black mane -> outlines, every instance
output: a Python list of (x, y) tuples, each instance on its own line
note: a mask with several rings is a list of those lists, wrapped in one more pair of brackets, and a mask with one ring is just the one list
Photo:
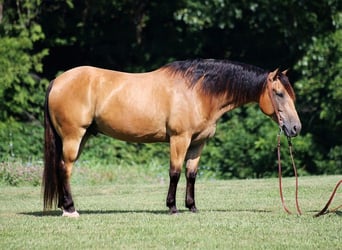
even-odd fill
[(262, 69), (255, 66), (245, 64), (226, 60), (204, 59), (195, 59), (197, 60), (175, 61), (163, 67), (175, 74), (179, 74), (187, 79), (189, 86), (193, 87), (198, 84), (201, 84), (201, 89), (204, 93), (214, 95), (227, 94), (233, 98), (233, 102), (237, 103), (241, 103), (248, 100), (253, 100), (260, 95), (266, 81), (268, 71)]

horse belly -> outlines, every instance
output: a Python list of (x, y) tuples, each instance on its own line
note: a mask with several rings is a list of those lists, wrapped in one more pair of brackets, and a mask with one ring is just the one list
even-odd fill
[(115, 138), (126, 141), (133, 142), (140, 142), (144, 143), (153, 142), (163, 142), (167, 141), (166, 131), (165, 126), (151, 121), (147, 119), (140, 119), (137, 117), (130, 119), (130, 117), (123, 117), (119, 115), (114, 118), (108, 119), (104, 123), (101, 118), (96, 120), (97, 130), (102, 133)]
[(164, 142), (168, 140), (166, 128), (166, 119), (162, 108), (155, 102), (147, 103), (135, 100), (131, 102), (129, 98), (112, 98), (109, 105), (106, 106), (100, 113), (96, 115), (95, 120), (98, 131), (115, 138), (126, 141), (135, 142)]

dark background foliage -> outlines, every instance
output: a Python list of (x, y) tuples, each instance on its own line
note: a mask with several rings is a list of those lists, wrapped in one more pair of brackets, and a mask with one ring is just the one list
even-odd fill
[[(342, 18), (341, 1), (331, 0), (310, 1), (302, 0), (261, 0), (257, 1), (217, 0), (200, 1), (184, 0), (170, 1), (96, 0), (58, 0), (0, 0), (0, 161), (10, 158), (29, 160), (42, 158), (42, 109), (47, 83), (61, 72), (78, 65), (90, 65), (112, 69), (135, 72), (149, 71), (174, 60), (197, 58), (211, 58), (236, 60), (273, 70), (278, 67), (282, 69), (289, 68), (289, 76), (297, 95), (297, 108), (303, 124), (303, 132), (294, 142), (296, 162), (302, 174), (342, 174), (342, 30)], [(201, 160), (201, 174), (221, 178), (243, 178), (271, 176), (276, 173), (276, 144), (277, 126), (261, 113), (255, 105), (249, 105), (225, 115), (221, 120), (215, 138), (209, 141)], [(168, 165), (168, 147), (162, 144), (130, 144), (99, 136), (87, 144), (82, 160), (93, 160), (114, 164), (124, 160), (127, 164), (148, 164), (152, 161), (160, 161), (162, 165)], [(292, 174), (286, 150), (283, 154), (286, 175)], [(283, 141), (284, 150), (287, 144)]]

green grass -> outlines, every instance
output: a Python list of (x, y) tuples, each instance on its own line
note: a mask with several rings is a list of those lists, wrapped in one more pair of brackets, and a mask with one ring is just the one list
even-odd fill
[[(177, 195), (180, 212), (177, 216), (168, 215), (165, 205), (165, 198), (168, 186), (166, 181), (148, 181), (126, 184), (96, 184), (74, 183), (73, 190), (76, 206), (81, 216), (77, 219), (60, 217), (61, 211), (52, 211), (42, 217), (42, 204), (40, 187), (20, 187), (0, 186), (0, 249), (342, 249), (342, 218), (339, 213), (330, 214), (314, 219), (313, 214), (323, 207), (336, 183), (342, 176), (300, 177), (300, 202), (304, 216), (288, 215), (282, 210), (278, 193), (278, 179), (214, 181), (199, 180), (197, 184), (197, 205), (200, 213), (195, 214), (189, 213), (184, 207), (184, 176), (182, 176)], [(294, 178), (284, 178), (284, 193), (288, 205), (294, 212)], [(336, 206), (342, 203), (341, 191), (340, 189), (332, 206)]]

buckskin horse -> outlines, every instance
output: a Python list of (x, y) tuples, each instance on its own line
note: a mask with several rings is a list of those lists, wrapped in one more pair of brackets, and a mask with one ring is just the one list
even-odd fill
[(257, 102), (262, 112), (276, 121), (288, 137), (295, 137), (301, 131), (301, 124), (294, 105), (295, 95), (285, 71), (281, 72), (277, 70), (270, 72), (254, 66), (226, 60), (204, 59), (175, 61), (151, 72), (141, 73), (127, 73), (86, 66), (77, 67), (65, 72), (52, 81), (47, 89), (45, 105), (45, 143), (44, 150), (45, 163), (43, 177), (44, 211), (56, 205), (63, 210), (63, 216), (78, 217), (79, 215), (75, 208), (71, 193), (70, 181), (73, 165), (78, 158), (85, 143), (92, 134), (101, 133), (120, 140), (145, 143), (166, 142), (170, 143), (170, 162), (169, 175), (170, 179), (166, 203), (171, 214), (177, 213), (176, 200), (176, 191), (184, 160), (186, 164), (186, 190), (185, 205), (191, 212), (196, 212), (195, 197), (195, 182), (200, 156), (206, 141), (215, 134), (216, 123), (223, 114), (246, 103)]

